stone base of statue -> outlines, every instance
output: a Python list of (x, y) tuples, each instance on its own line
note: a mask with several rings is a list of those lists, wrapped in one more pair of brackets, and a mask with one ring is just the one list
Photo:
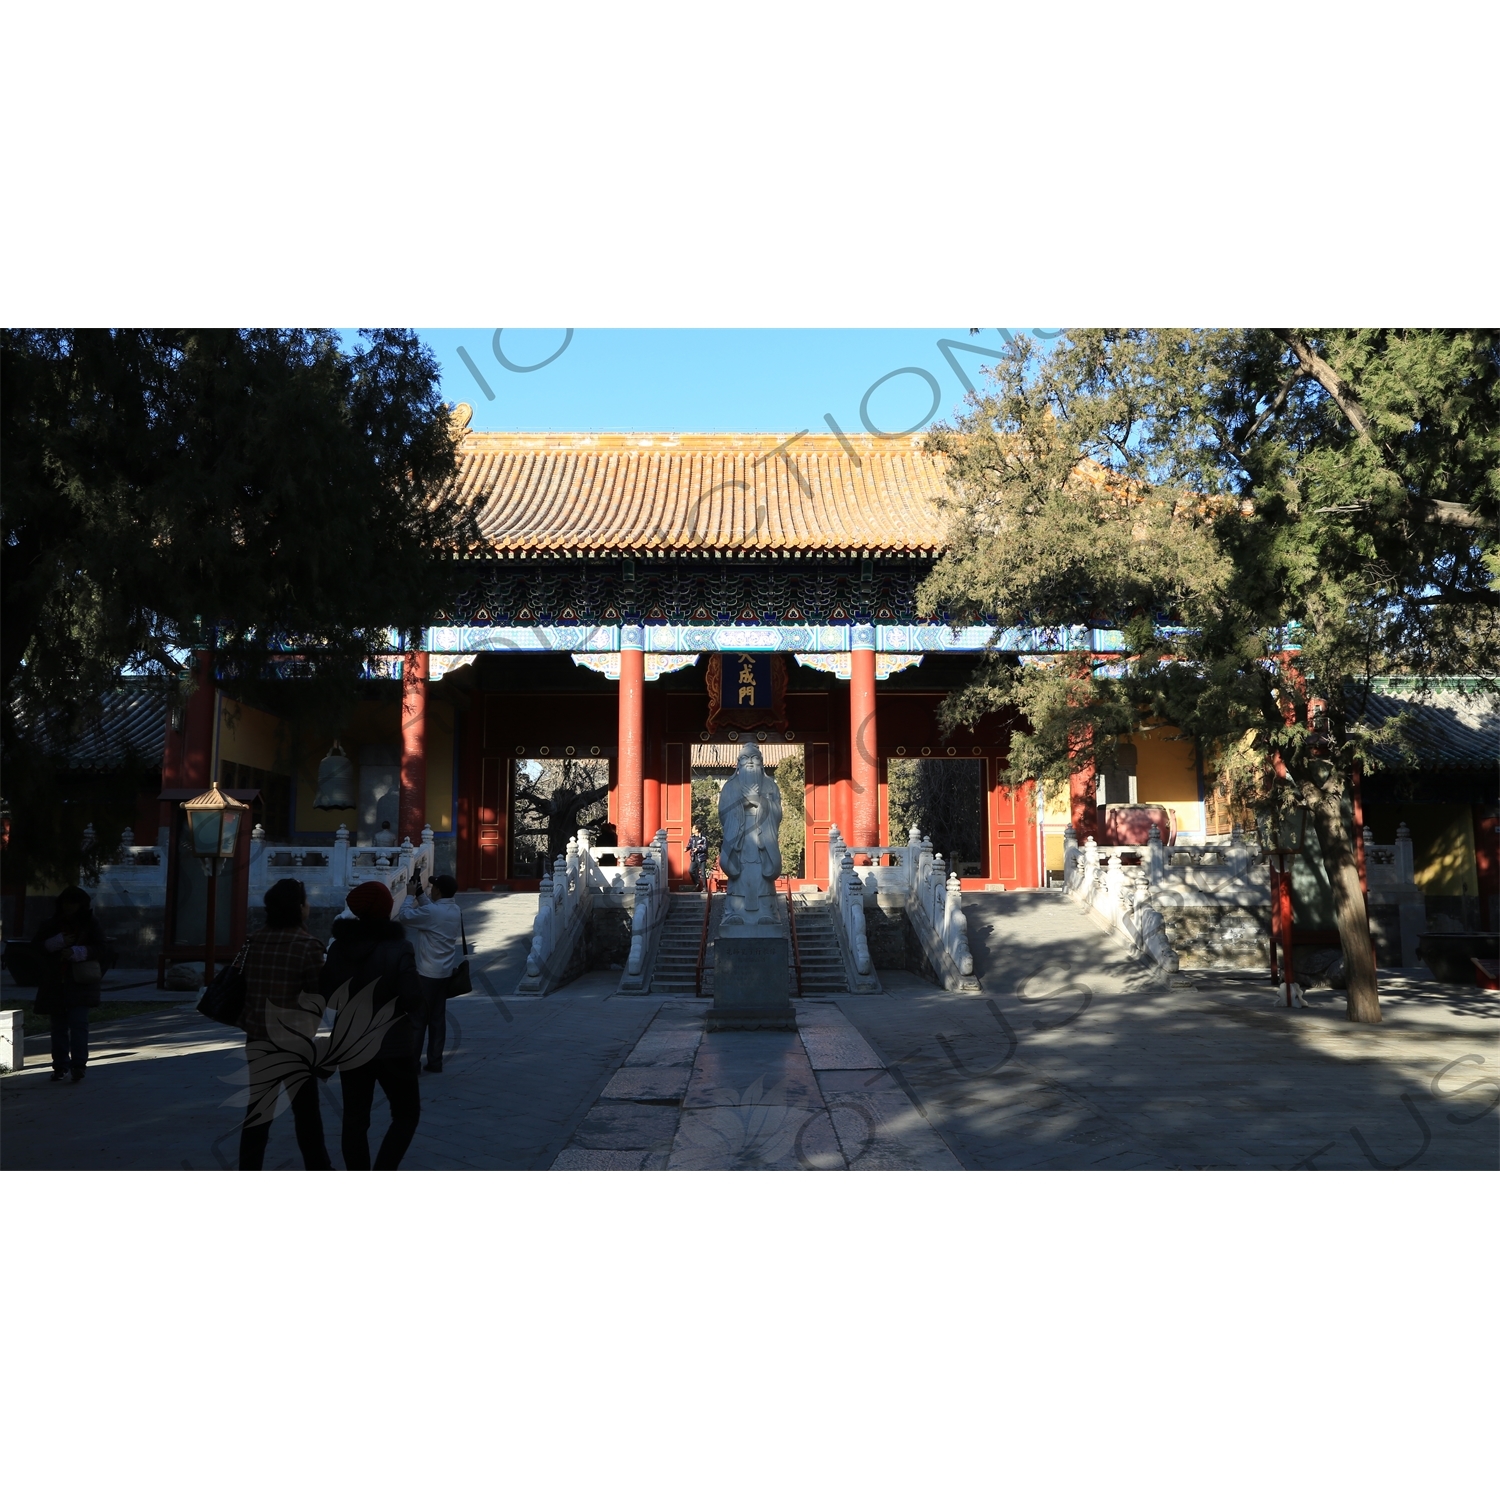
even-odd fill
[(715, 942), (714, 1001), (705, 1018), (707, 1030), (797, 1030), (796, 1013), (790, 996), (789, 973), (790, 952), (788, 934), (781, 926), (757, 925), (722, 929)]

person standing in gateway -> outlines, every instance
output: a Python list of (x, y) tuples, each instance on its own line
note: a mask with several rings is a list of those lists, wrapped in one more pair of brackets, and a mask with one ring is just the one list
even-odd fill
[(422, 894), (420, 876), (412, 878), (407, 887), (409, 898), (401, 913), (401, 924), (413, 941), (422, 999), (421, 1011), (413, 1015), (415, 1057), (420, 1060), (425, 1033), (427, 1048), (426, 1072), (441, 1073), (446, 1035), (446, 1005), (451, 980), (460, 963), (462, 917), (456, 898), (457, 882), (448, 874), (431, 877), (429, 887), (434, 896)]
[(419, 1077), (412, 1046), (411, 1014), (420, 1008), (421, 998), (412, 945), (401, 926), (391, 919), (392, 891), (380, 880), (368, 880), (352, 888), (346, 903), (352, 917), (336, 919), (317, 989), (328, 1000), (346, 983), (349, 998), (373, 984), (373, 1004), (377, 1014), (387, 1003), (394, 1003), (395, 1019), (382, 1036), (376, 1057), (364, 1065), (339, 1069), (343, 1099), (342, 1152), (347, 1170), (371, 1169), (368, 1137), (375, 1086), (379, 1083), (390, 1105), (391, 1122), (374, 1161), (374, 1170), (396, 1170), (414, 1136), (420, 1117)]
[(690, 862), (690, 878), (695, 890), (702, 891), (708, 887), (705, 874), (708, 848), (708, 842), (699, 824), (693, 823), (687, 845), (687, 851)]

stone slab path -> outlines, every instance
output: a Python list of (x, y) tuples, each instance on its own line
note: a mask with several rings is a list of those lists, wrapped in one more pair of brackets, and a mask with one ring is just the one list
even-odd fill
[(975, 997), (936, 992), (904, 975), (884, 975), (886, 994), (844, 998), (842, 1006), (965, 1166), (972, 1169), (1389, 1168), (1496, 1170), (1500, 1156), (1500, 996), (1382, 973), (1383, 1025), (1354, 1026), (1345, 1019), (1342, 993), (1312, 990), (1308, 1010), (1277, 1009), (1270, 984), (1254, 975), (1180, 975), (1174, 988), (1130, 960), (1122, 947), (1060, 893), (1042, 891), (966, 898), (983, 991)]
[(830, 1001), (797, 1002), (798, 1032), (704, 1032), (705, 1000), (667, 999), (553, 1165), (553, 1170), (957, 1170), (960, 1164), (837, 1004)]
[[(1248, 975), (1182, 976), (1176, 989), (1160, 982), (1058, 892), (1019, 892), (966, 898), (982, 992), (951, 996), (902, 973), (884, 973), (885, 994), (829, 997), (799, 1003), (799, 1034), (703, 1032), (705, 1001), (678, 995), (618, 996), (618, 974), (600, 971), (547, 998), (515, 998), (536, 901), (528, 897), (464, 896), (465, 923), (475, 954), (476, 993), (452, 1002), (444, 1072), (422, 1077), (423, 1114), (405, 1169), (828, 1170), (1325, 1168), (1495, 1170), (1500, 1159), (1500, 996), (1382, 973), (1384, 1025), (1356, 1028), (1343, 1019), (1343, 995), (1313, 990), (1310, 1010), (1275, 1009), (1269, 984)], [(26, 1070), (0, 1081), (0, 1169), (233, 1169), (242, 1109), (229, 1104), (246, 1077), (240, 1037), (199, 1017), (189, 1004), (94, 1027), (90, 1074), (83, 1085), (51, 1084), (46, 1036), (28, 1037)], [(301, 1170), (288, 1116), (274, 1122), (266, 1168)], [(326, 1134), (337, 1163), (340, 1093), (336, 1082), (320, 1085)], [(378, 1093), (371, 1142), (389, 1119)]]

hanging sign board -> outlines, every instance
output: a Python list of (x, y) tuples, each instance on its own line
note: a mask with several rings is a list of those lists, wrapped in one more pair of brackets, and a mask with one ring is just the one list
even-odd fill
[(787, 669), (784, 657), (780, 654), (762, 652), (726, 652), (711, 654), (707, 666), (705, 679), (711, 708), (706, 727), (709, 731), (762, 727), (783, 730), (787, 727), (785, 704)]

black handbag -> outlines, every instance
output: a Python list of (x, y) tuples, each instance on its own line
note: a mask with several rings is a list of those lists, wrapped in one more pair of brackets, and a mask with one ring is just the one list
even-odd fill
[(242, 969), (249, 945), (248, 941), (232, 964), (220, 971), (206, 988), (196, 1007), (199, 1012), (215, 1022), (243, 1029), (247, 997), (247, 988)]
[(447, 997), (451, 998), (470, 993), (473, 987), (471, 978), (466, 939), (461, 915), (460, 923), (464, 957), (463, 961), (448, 978)]

